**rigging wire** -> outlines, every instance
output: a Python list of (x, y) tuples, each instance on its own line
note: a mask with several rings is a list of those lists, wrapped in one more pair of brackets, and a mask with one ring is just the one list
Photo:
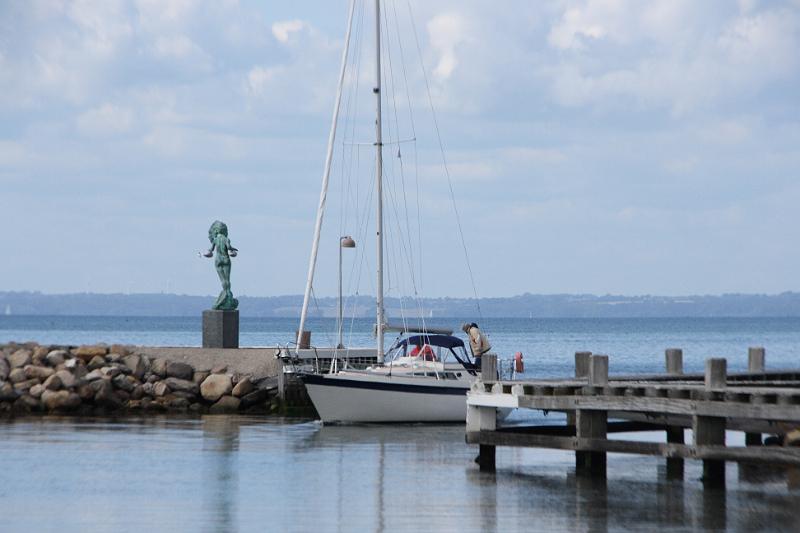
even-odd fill
[[(391, 46), (391, 35), (387, 13), (389, 9), (384, 9), (383, 16), (387, 38), (385, 39), (388, 63), (387, 81), (391, 88), (390, 92), (387, 96), (387, 104), (391, 104), (397, 137), (400, 138), (400, 124), (396, 94), (397, 90), (394, 73), (394, 64)], [(409, 218), (408, 207), (408, 201), (405, 183), (405, 176), (401, 149), (398, 145), (397, 159), (400, 169), (399, 175), (402, 193), (406, 230), (406, 237), (408, 241), (408, 248), (406, 252), (406, 257), (413, 254), (412, 235)], [(413, 262), (412, 260), (409, 265), (409, 273), (414, 294), (414, 301), (419, 315), (424, 317), (424, 308), (417, 286)], [(397, 219), (399, 238), (405, 247), (402, 229), (400, 225), (400, 216), (397, 210), (397, 203), (395, 199), (395, 215)], [(392, 170), (394, 171), (396, 162), (392, 158)], [(391, 139), (391, 115), (389, 121)], [(401, 296), (401, 310), (404, 308)], [(407, 100), (411, 100), (407, 93)], [(391, 94), (391, 102), (388, 101)], [(422, 253), (421, 249), (417, 252)]]
[(426, 88), (429, 106), (431, 110), (437, 138), (453, 207), (460, 237), (461, 242), (474, 295), (478, 314), (480, 321), (483, 322), (483, 317), (473, 272), (469, 258), (469, 254), (464, 235), (461, 220), (456, 201), (450, 172), (448, 166), (440, 131), (439, 125), (433, 102), (429, 79), (424, 65), (418, 33), (411, 6), (410, 0), (406, 0), (421, 67)]

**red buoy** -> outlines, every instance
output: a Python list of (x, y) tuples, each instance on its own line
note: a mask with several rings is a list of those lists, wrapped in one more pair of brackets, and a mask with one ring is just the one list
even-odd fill
[(524, 365), (523, 356), (522, 352), (516, 352), (514, 356), (515, 372), (518, 373), (524, 373)]

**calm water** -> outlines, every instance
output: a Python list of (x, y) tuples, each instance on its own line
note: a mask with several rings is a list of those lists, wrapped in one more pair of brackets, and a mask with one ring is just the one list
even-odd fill
[[(664, 364), (664, 348), (683, 347), (685, 371), (702, 371), (706, 357), (727, 357), (729, 370), (746, 370), (748, 346), (765, 346), (767, 351), (767, 366), (774, 368), (800, 365), (800, 318), (646, 318), (642, 319), (489, 319), (482, 324), (499, 356), (509, 359), (515, 351), (522, 351), (525, 357), (527, 374), (539, 376), (560, 376), (572, 373), (574, 351), (586, 350), (610, 355), (610, 372), (617, 373), (662, 371)], [(35, 340), (42, 343), (82, 344), (98, 342), (164, 346), (199, 346), (201, 342), (201, 317), (80, 317), (72, 316), (13, 316), (0, 316), (0, 342)], [(298, 325), (296, 318), (241, 318), (239, 343), (243, 346), (267, 346), (284, 345), (292, 340)], [(345, 343), (351, 346), (373, 346), (372, 320), (358, 319), (348, 322), (345, 330)], [(313, 332), (312, 343), (319, 346), (335, 346), (335, 321), (331, 319), (311, 319), (309, 327)], [(434, 319), (434, 324), (458, 329), (461, 319)]]
[(321, 427), (317, 422), (208, 415), (197, 419), (131, 418), (116, 421), (39, 418), (0, 423), (4, 447), (0, 459), (0, 513), (3, 531), (461, 531), (683, 531), (700, 528), (752, 531), (797, 531), (800, 497), (788, 491), (782, 479), (764, 475), (758, 483), (738, 481), (736, 466), (728, 467), (729, 491), (704, 493), (699, 482), (700, 465), (688, 461), (685, 483), (665, 482), (661, 460), (610, 455), (607, 484), (575, 477), (572, 456), (565, 452), (498, 449), (498, 473), (482, 475), (472, 462), (475, 450), (463, 443), (463, 426), (391, 426)]
[[(574, 454), (547, 450), (497, 449), (498, 471), (495, 475), (479, 473), (472, 460), (477, 450), (464, 444), (464, 426), (377, 426), (323, 427), (314, 421), (255, 417), (206, 416), (93, 419), (42, 417), (0, 420), (0, 531), (248, 531), (620, 531), (709, 529), (795, 531), (800, 520), (800, 493), (787, 488), (785, 472), (739, 472), (737, 465), (728, 465), (728, 492), (703, 491), (699, 482), (701, 463), (687, 461), (684, 483), (666, 482), (663, 459), (609, 454), (608, 481), (602, 484), (574, 476)], [(518, 350), (525, 352), (528, 376), (571, 374), (573, 351), (584, 349), (611, 354), (611, 372), (661, 371), (664, 347), (683, 347), (687, 370), (701, 370), (705, 356), (728, 356), (731, 369), (744, 368), (748, 345), (766, 346), (768, 367), (796, 366), (800, 352), (800, 319), (647, 319), (627, 320), (493, 320), (485, 324), (497, 351), (506, 357)], [(199, 345), (199, 318), (38, 317), (0, 317), (0, 342), (30, 340), (52, 343), (119, 342), (172, 345)], [(293, 319), (242, 319), (242, 345), (272, 345), (287, 342), (297, 325)], [(370, 344), (370, 321), (356, 321), (349, 335), (353, 344)], [(314, 321), (313, 331), (332, 330), (333, 321)], [(729, 443), (741, 443), (741, 435), (729, 433)], [(659, 434), (639, 434), (634, 438), (657, 439)], [(315, 333), (316, 343), (325, 344), (326, 335)]]

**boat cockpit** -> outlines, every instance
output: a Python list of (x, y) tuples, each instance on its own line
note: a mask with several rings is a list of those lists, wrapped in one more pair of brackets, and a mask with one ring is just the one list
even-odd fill
[(457, 337), (451, 335), (437, 334), (413, 334), (401, 336), (386, 353), (384, 357), (385, 365), (394, 367), (401, 366), (431, 367), (433, 369), (443, 369), (451, 366), (463, 368), (473, 375), (478, 370), (471, 357), (463, 341)]

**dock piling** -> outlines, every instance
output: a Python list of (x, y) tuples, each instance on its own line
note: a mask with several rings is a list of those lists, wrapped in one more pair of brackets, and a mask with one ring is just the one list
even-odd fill
[(764, 372), (765, 368), (765, 348), (761, 347), (750, 347), (748, 350), (748, 372)]
[[(765, 372), (765, 347), (748, 347), (748, 372), (755, 373)], [(759, 446), (763, 444), (762, 435), (761, 433), (748, 433), (745, 434), (745, 444), (748, 446)]]
[[(466, 428), (468, 432), (473, 431), (479, 432), (484, 431), (494, 431), (496, 428), (496, 408), (492, 407), (474, 406), (468, 405), (467, 413)], [(476, 460), (481, 471), (494, 472), (496, 467), (496, 447), (492, 445), (479, 444), (479, 453)], [(497, 356), (493, 354), (486, 354), (481, 357), (481, 379), (484, 384), (490, 384), (497, 381)]]
[[(671, 375), (683, 375), (683, 353), (681, 348), (670, 348), (665, 350), (665, 360), (666, 372)], [(667, 479), (674, 480), (682, 480), (684, 476), (684, 459), (679, 457), (675, 457), (666, 459), (666, 469)], [(668, 426), (666, 430), (666, 435), (667, 443), (683, 445), (685, 443), (684, 436), (684, 428), (676, 426)]]
[(603, 387), (608, 385), (609, 360), (607, 355), (593, 355), (590, 357), (589, 376), (589, 385), (596, 387)]
[(666, 372), (669, 374), (673, 374), (678, 375), (683, 374), (683, 357), (682, 349), (675, 348), (665, 349)]
[[(592, 352), (588, 351), (579, 351), (574, 353), (575, 368), (574, 373), (575, 379), (588, 379), (589, 371), (589, 363)], [(575, 452), (576, 460), (576, 470), (582, 469), (587, 463), (586, 452), (579, 450)], [(566, 422), (568, 426), (577, 426), (576, 415), (574, 410), (566, 411)]]
[[(576, 436), (578, 440), (583, 439), (607, 439), (607, 411), (579, 409), (576, 413)], [(576, 454), (576, 472), (599, 478), (605, 478), (607, 471), (607, 458), (605, 452), (591, 451), (587, 452), (578, 450)], [(590, 355), (589, 360), (589, 385), (593, 387), (602, 387), (608, 385), (608, 355)]]
[(727, 361), (723, 358), (711, 358), (706, 359), (705, 370), (705, 388), (708, 390), (725, 388), (727, 377)]
[(580, 379), (581, 378), (587, 378), (589, 374), (589, 362), (592, 352), (588, 351), (580, 351), (575, 353), (575, 377)]
[[(703, 416), (693, 415), (694, 446), (707, 445), (725, 445), (725, 435), (726, 419), (722, 417)], [(727, 361), (723, 358), (708, 358), (705, 365), (705, 388), (709, 390), (725, 388), (727, 380)], [(725, 487), (725, 462), (719, 460), (703, 459), (703, 484), (708, 487)]]

